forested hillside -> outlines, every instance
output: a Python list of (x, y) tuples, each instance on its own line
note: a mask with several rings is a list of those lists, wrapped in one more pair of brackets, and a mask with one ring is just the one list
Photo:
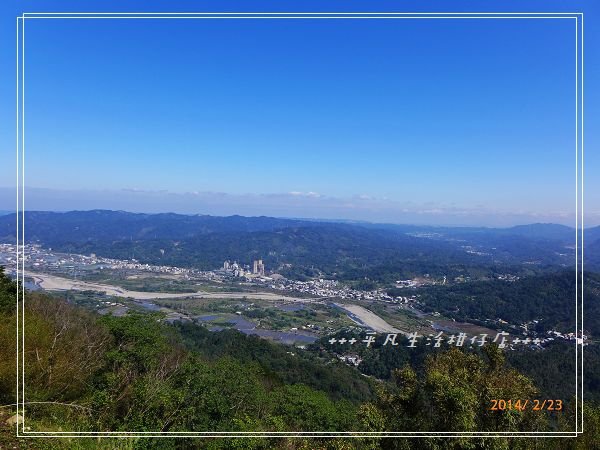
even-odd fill
[[(306, 221), (265, 217), (251, 217), (235, 216), (223, 217), (203, 215), (186, 215), (170, 213), (154, 214), (133, 213), (122, 211), (100, 210), (72, 211), (63, 213), (40, 211), (28, 211), (25, 215), (27, 226), (27, 240), (38, 241), (54, 246), (65, 242), (78, 243), (92, 241), (106, 241), (160, 239), (181, 239), (198, 235), (216, 232), (240, 232), (267, 231), (289, 226), (299, 226), (311, 224)], [(0, 218), (0, 238), (5, 239), (14, 238), (16, 223), (15, 213)]]
[[(573, 270), (524, 278), (511, 283), (498, 280), (479, 281), (449, 286), (433, 286), (421, 290), (421, 300), (426, 304), (425, 309), (443, 313), (458, 320), (467, 320), (500, 319), (518, 324), (538, 320), (528, 327), (541, 333), (553, 329), (568, 332), (575, 329), (576, 276)], [(585, 331), (595, 336), (600, 336), (600, 275), (596, 273), (586, 272), (579, 279), (579, 290), (583, 286), (583, 292), (579, 294), (579, 299), (584, 298)]]
[[(528, 274), (573, 266), (575, 229), (556, 225), (533, 225), (503, 229), (428, 227), (358, 223), (346, 223), (239, 216), (222, 217), (169, 214), (137, 214), (118, 211), (95, 210), (62, 213), (42, 212), (29, 212), (25, 214), (26, 229), (25, 242), (38, 243), (57, 251), (84, 254), (94, 253), (100, 256), (122, 259), (135, 259), (144, 263), (213, 269), (221, 266), (224, 260), (230, 259), (246, 263), (261, 257), (270, 270), (277, 270), (292, 278), (323, 274), (343, 280), (360, 280), (366, 277), (380, 283), (389, 283), (401, 277), (421, 276), (425, 274), (453, 277), (468, 274), (491, 274), (499, 270)], [(16, 218), (14, 214), (0, 217), (0, 242), (14, 242), (16, 238)], [(593, 230), (589, 230), (589, 245), (594, 246)]]

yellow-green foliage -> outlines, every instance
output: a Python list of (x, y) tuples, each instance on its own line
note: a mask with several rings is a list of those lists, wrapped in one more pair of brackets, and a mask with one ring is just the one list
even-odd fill
[[(378, 400), (360, 405), (344, 400), (332, 400), (330, 393), (299, 383), (284, 382), (277, 372), (275, 360), (269, 366), (241, 357), (234, 350), (211, 357), (202, 354), (197, 347), (183, 346), (182, 334), (187, 328), (165, 326), (156, 314), (129, 314), (122, 317), (97, 317), (65, 302), (42, 294), (28, 292), (25, 296), (25, 327), (26, 425), (35, 430), (128, 431), (435, 431), (473, 432), (478, 431), (541, 431), (573, 429), (573, 410), (567, 410), (555, 421), (549, 421), (545, 414), (531, 411), (489, 411), (492, 398), (535, 398), (537, 392), (531, 380), (505, 365), (503, 353), (493, 346), (486, 347), (483, 355), (451, 350), (428, 357), (423, 367), (405, 367), (395, 372), (395, 387), (379, 383)], [(596, 449), (600, 440), (600, 413), (597, 407), (585, 404), (585, 434), (577, 439), (425, 438), (419, 439), (363, 438), (357, 439), (291, 438), (155, 439), (17, 439), (11, 426), (4, 423), (14, 412), (16, 376), (16, 285), (0, 274), (0, 448), (151, 449), (155, 448), (264, 449), (393, 449), (397, 448), (450, 449)], [(240, 335), (251, 355), (258, 341)]]

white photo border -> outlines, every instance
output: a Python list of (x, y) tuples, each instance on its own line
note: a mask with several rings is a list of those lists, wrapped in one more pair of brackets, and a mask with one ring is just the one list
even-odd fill
[[(579, 284), (579, 272), (583, 273), (583, 239), (584, 233), (583, 210), (583, 120), (584, 116), (583, 103), (583, 19), (583, 12), (348, 12), (215, 12), (193, 13), (165, 12), (35, 12), (23, 14), (16, 18), (16, 117), (17, 223), (16, 278), (24, 284), (25, 186), (25, 23), (26, 19), (260, 19), (480, 19), (572, 19), (575, 25), (575, 163), (576, 174), (575, 187), (576, 208), (575, 213), (575, 260), (576, 290), (575, 294), (576, 318), (576, 334), (583, 333), (583, 275)], [(215, 437), (351, 437), (359, 438), (401, 437), (576, 437), (583, 433), (583, 342), (576, 339), (575, 350), (576, 369), (575, 378), (575, 431), (571, 432), (260, 432), (129, 432), (27, 431), (25, 425), (25, 339), (24, 332), (25, 301), (24, 292), (17, 292), (17, 355), (16, 359), (17, 411), (24, 419), (17, 425), (17, 437), (52, 437), (63, 438), (86, 437), (184, 437), (188, 438)]]

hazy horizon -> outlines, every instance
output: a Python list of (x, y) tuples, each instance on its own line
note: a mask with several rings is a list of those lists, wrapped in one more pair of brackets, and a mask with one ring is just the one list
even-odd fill
[[(237, 215), (254, 217), (261, 216), (315, 220), (352, 221), (427, 226), (456, 226), (500, 228), (538, 223), (549, 223), (575, 227), (575, 213), (564, 212), (552, 215), (526, 211), (514, 212), (484, 208), (470, 209), (453, 205), (431, 204), (418, 204), (409, 201), (398, 202), (387, 199), (358, 196), (339, 198), (312, 192), (305, 193), (299, 192), (237, 195), (219, 192), (185, 192), (153, 191), (129, 189), (113, 190), (60, 190), (25, 187), (25, 211), (44, 211), (65, 212), (69, 211), (108, 210), (150, 214), (169, 213), (196, 215), (230, 216)], [(16, 202), (16, 188), (0, 188), (0, 211), (14, 211)], [(600, 225), (600, 216), (586, 216), (584, 224), (588, 227)]]

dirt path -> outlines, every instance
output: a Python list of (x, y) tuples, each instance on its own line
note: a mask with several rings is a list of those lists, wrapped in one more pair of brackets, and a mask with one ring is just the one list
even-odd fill
[(408, 334), (395, 328), (380, 317), (375, 314), (371, 311), (361, 306), (352, 304), (345, 304), (335, 303), (335, 305), (349, 312), (367, 326), (376, 331), (374, 332)]
[(234, 298), (239, 299), (245, 298), (248, 300), (262, 300), (299, 302), (303, 303), (315, 301), (319, 299), (291, 297), (269, 292), (210, 292), (198, 291), (194, 293), (171, 293), (151, 292), (133, 291), (107, 284), (89, 282), (78, 280), (74, 280), (53, 275), (41, 274), (29, 274), (42, 289), (51, 291), (62, 290), (74, 290), (83, 291), (87, 290), (103, 292), (109, 295), (130, 298), (137, 300), (144, 300), (178, 298), (195, 298), (218, 299)]

